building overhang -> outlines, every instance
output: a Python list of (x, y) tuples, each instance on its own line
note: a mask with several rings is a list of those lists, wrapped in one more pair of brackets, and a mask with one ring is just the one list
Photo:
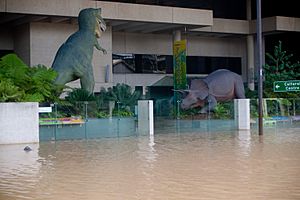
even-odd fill
[(155, 33), (168, 32), (180, 29), (185, 30), (193, 28), (198, 28), (213, 25), (213, 16), (211, 10), (194, 9), (173, 7), (161, 6), (145, 5), (113, 2), (82, 0), (76, 0), (75, 1), (67, 0), (0, 0), (0, 11), (1, 17), (0, 24), (8, 24), (12, 26), (30, 22), (72, 23), (76, 23), (76, 19), (80, 10), (89, 7), (102, 9), (102, 15), (108, 25), (112, 27), (113, 31), (136, 32), (147, 33)]
[[(275, 17), (270, 17), (262, 19), (262, 31), (266, 34), (270, 34), (276, 32), (287, 32), (285, 31), (292, 32), (300, 32), (300, 18), (287, 17), (279, 16), (273, 16)], [(250, 23), (250, 29), (249, 27), (250, 34), (255, 34), (256, 32), (256, 20), (252, 20)]]
[[(113, 31), (118, 32), (153, 33), (170, 33), (174, 30), (181, 30), (190, 35), (217, 37), (234, 37), (243, 36), (251, 34), (255, 34), (256, 28), (256, 21), (213, 18), (213, 14), (212, 10), (196, 9), (149, 5), (101, 1), (83, 0), (0, 0), (0, 26), (10, 27), (32, 22), (67, 23), (76, 24), (79, 10), (90, 7), (97, 8), (102, 8), (102, 15), (109, 26), (111, 26)], [(300, 18), (275, 16), (262, 19), (262, 29), (264, 34), (269, 34), (287, 31), (300, 32)]]
[(220, 18), (214, 18), (213, 21), (213, 25), (208, 27), (203, 27), (194, 29), (190, 29), (189, 32), (192, 35), (204, 36), (225, 37), (231, 36), (242, 35), (241, 36), (249, 34), (249, 21), (245, 20), (226, 19)]
[[(223, 19), (217, 18), (213, 18), (213, 25), (211, 26), (193, 29), (189, 29), (189, 34), (192, 35), (216, 37), (232, 37), (243, 36), (247, 35), (256, 34), (256, 20), (250, 20), (252, 21), (245, 20)], [(262, 30), (264, 34), (271, 34), (290, 31), (291, 32), (300, 32), (300, 18), (287, 17), (277, 16), (273, 16), (275, 17), (270, 17), (262, 19)]]

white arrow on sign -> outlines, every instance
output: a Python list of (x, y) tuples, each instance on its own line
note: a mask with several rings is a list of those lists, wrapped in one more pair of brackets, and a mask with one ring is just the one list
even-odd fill
[(279, 85), (274, 86), (276, 87), (276, 89), (280, 87)]

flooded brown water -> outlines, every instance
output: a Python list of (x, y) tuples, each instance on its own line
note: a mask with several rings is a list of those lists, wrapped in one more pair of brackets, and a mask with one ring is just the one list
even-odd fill
[(174, 199), (178, 200), (203, 199), (207, 200), (214, 199), (238, 199), (245, 200), (262, 199), (295, 200), (300, 199), (300, 129), (293, 128), (284, 130), (270, 130), (262, 137), (257, 136), (257, 132), (217, 132), (178, 134), (159, 134), (152, 137), (135, 137), (81, 141), (44, 142), (31, 146), (33, 151), (23, 152), (24, 145), (0, 145), (0, 199), (7, 200), (32, 199), (37, 200), (74, 200), (78, 199), (93, 200), (157, 200)]

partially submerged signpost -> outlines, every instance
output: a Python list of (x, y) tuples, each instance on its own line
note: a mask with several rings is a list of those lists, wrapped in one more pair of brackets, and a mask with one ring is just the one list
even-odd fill
[[(274, 81), (273, 84), (273, 91), (276, 92), (300, 92), (300, 80), (288, 80), (286, 81)], [(294, 101), (294, 114), (295, 116), (295, 99)], [(294, 116), (294, 119), (298, 119), (296, 118), (298, 117)]]
[(294, 91), (299, 92), (300, 90), (300, 80), (290, 80), (286, 81), (275, 81), (273, 84), (273, 91), (276, 92), (289, 92)]

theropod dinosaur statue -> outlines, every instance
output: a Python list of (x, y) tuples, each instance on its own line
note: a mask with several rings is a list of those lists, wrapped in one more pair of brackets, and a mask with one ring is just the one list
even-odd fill
[(88, 8), (80, 11), (78, 18), (79, 29), (67, 39), (65, 43), (61, 45), (56, 54), (52, 67), (58, 74), (55, 83), (59, 85), (64, 85), (69, 82), (79, 79), (81, 84), (81, 88), (86, 90), (92, 93), (94, 88), (95, 83), (93, 73), (92, 59), (93, 55), (94, 47), (106, 54), (106, 50), (100, 46), (97, 40), (106, 29), (106, 25), (105, 21), (101, 18), (101, 9)]

